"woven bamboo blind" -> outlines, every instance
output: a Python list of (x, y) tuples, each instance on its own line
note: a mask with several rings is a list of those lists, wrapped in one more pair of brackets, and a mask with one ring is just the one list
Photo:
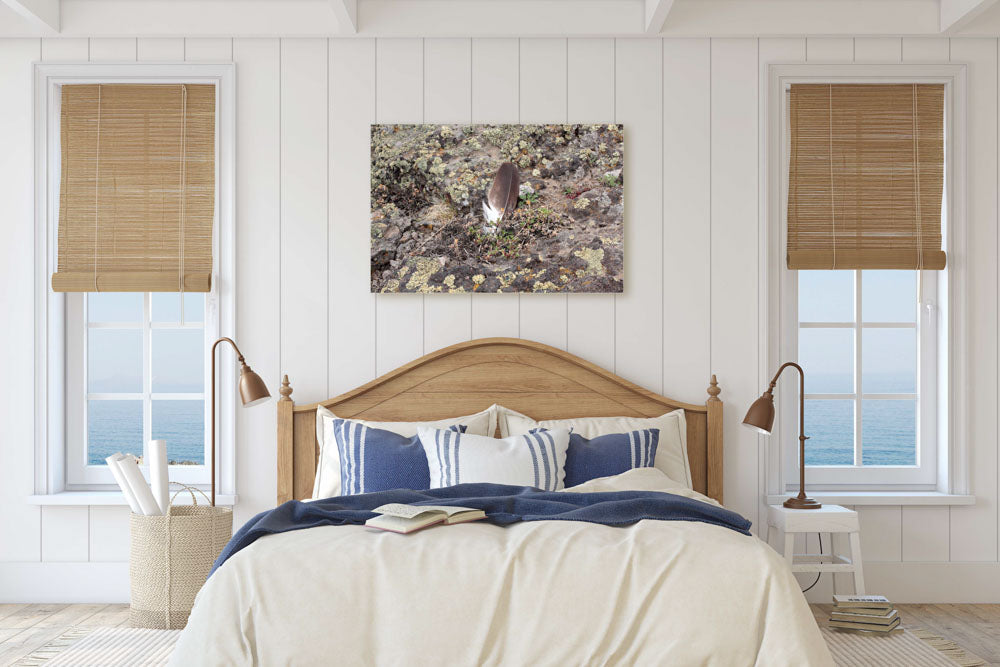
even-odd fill
[(61, 175), (57, 271), (52, 277), (53, 291), (209, 291), (211, 286), (215, 172), (215, 86), (210, 84), (98, 84), (92, 85), (63, 85), (61, 101)]
[(790, 88), (790, 156), (788, 210), (787, 259), (788, 269), (944, 269), (946, 262), (941, 230), (944, 165), (944, 86), (937, 84), (793, 84)]

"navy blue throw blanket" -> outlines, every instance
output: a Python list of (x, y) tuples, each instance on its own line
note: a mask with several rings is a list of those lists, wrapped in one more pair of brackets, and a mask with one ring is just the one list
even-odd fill
[(731, 529), (749, 536), (751, 522), (736, 513), (707, 503), (668, 493), (647, 491), (630, 491), (586, 493), (541, 491), (535, 488), (485, 483), (467, 483), (449, 487), (420, 491), (402, 489), (330, 498), (311, 502), (290, 501), (250, 519), (232, 538), (220, 554), (212, 569), (212, 573), (234, 554), (263, 536), (326, 525), (359, 525), (377, 515), (371, 510), (387, 503), (458, 506), (485, 510), (487, 522), (502, 526), (522, 521), (558, 520), (591, 522), (612, 526), (624, 526), (646, 519), (670, 521), (697, 521)]

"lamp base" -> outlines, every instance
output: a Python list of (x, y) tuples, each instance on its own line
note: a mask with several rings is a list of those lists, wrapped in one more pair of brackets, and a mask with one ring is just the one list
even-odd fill
[(790, 497), (783, 504), (784, 508), (804, 510), (813, 509), (818, 509), (822, 507), (822, 504), (810, 498)]

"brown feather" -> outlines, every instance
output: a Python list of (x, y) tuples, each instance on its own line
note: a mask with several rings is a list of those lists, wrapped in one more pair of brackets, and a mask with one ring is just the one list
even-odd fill
[(492, 186), (488, 194), (488, 200), (490, 205), (504, 216), (509, 215), (517, 206), (519, 194), (519, 174), (515, 165), (509, 162), (505, 162), (499, 167)]

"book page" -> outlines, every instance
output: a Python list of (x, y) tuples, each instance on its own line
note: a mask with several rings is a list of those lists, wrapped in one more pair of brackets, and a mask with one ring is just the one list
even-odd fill
[(427, 506), (418, 506), (399, 503), (390, 503), (376, 508), (372, 511), (379, 514), (387, 515), (405, 518), (413, 518), (426, 513), (441, 513), (442, 508)]

